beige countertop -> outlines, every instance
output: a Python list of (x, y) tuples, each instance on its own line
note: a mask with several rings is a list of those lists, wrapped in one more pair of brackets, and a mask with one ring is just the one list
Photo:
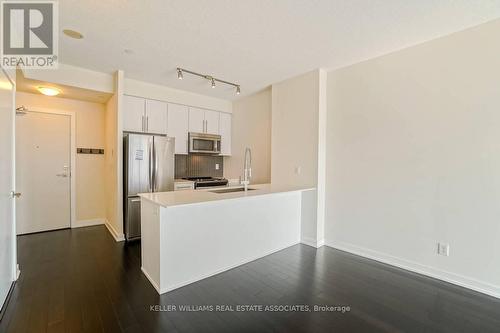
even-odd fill
[(274, 194), (279, 193), (301, 191), (312, 190), (315, 188), (305, 188), (290, 186), (279, 186), (271, 184), (251, 184), (248, 188), (253, 190), (237, 192), (225, 193), (214, 193), (214, 191), (232, 188), (235, 187), (211, 188), (213, 189), (199, 190), (176, 191), (166, 192), (146, 193), (138, 194), (143, 199), (145, 199), (164, 207), (169, 207), (204, 203), (222, 200), (236, 199), (249, 197)]

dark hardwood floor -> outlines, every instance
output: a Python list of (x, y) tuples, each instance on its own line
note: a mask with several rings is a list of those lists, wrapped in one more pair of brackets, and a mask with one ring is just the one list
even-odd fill
[[(0, 323), (0, 332), (254, 332), (500, 332), (500, 300), (326, 247), (317, 250), (309, 246), (298, 245), (159, 297), (140, 269), (140, 244), (116, 243), (102, 226), (21, 236), (18, 238), (19, 260), (22, 272), (20, 279), (16, 285), (4, 318)], [(265, 305), (309, 305), (312, 311), (314, 305), (350, 306), (349, 312), (302, 312), (215, 311), (180, 312), (180, 304), (195, 307), (225, 305), (253, 305)], [(168, 305), (177, 305), (177, 311), (166, 311)]]

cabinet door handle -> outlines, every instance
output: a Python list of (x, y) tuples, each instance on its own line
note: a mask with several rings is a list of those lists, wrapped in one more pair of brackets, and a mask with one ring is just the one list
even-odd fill
[(146, 132), (150, 131), (149, 130), (149, 118), (150, 117), (146, 116)]
[(145, 132), (145, 119), (143, 118), (145, 118), (143, 114), (142, 117), (142, 131)]

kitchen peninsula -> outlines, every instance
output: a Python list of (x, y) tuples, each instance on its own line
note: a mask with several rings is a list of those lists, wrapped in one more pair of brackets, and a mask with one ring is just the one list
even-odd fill
[(149, 193), (141, 194), (141, 269), (156, 289), (161, 294), (257, 259), (300, 242), (303, 203), (302, 196), (304, 191), (315, 190), (275, 186), (271, 184), (250, 185), (248, 191), (231, 188), (202, 191), (188, 191)]

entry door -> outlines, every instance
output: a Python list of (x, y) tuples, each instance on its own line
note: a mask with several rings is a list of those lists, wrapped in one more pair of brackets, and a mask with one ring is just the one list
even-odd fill
[(22, 234), (66, 228), (70, 227), (71, 219), (71, 183), (70, 178), (71, 120), (69, 115), (35, 112), (27, 112), (26, 114), (16, 116), (16, 161), (17, 169), (16, 176), (17, 188), (22, 195), (17, 202), (17, 233)]
[(15, 279), (15, 250), (16, 242), (14, 232), (14, 201), (11, 192), (14, 188), (14, 92), (14, 86), (0, 67), (0, 169), (0, 306), (2, 308), (12, 283)]

